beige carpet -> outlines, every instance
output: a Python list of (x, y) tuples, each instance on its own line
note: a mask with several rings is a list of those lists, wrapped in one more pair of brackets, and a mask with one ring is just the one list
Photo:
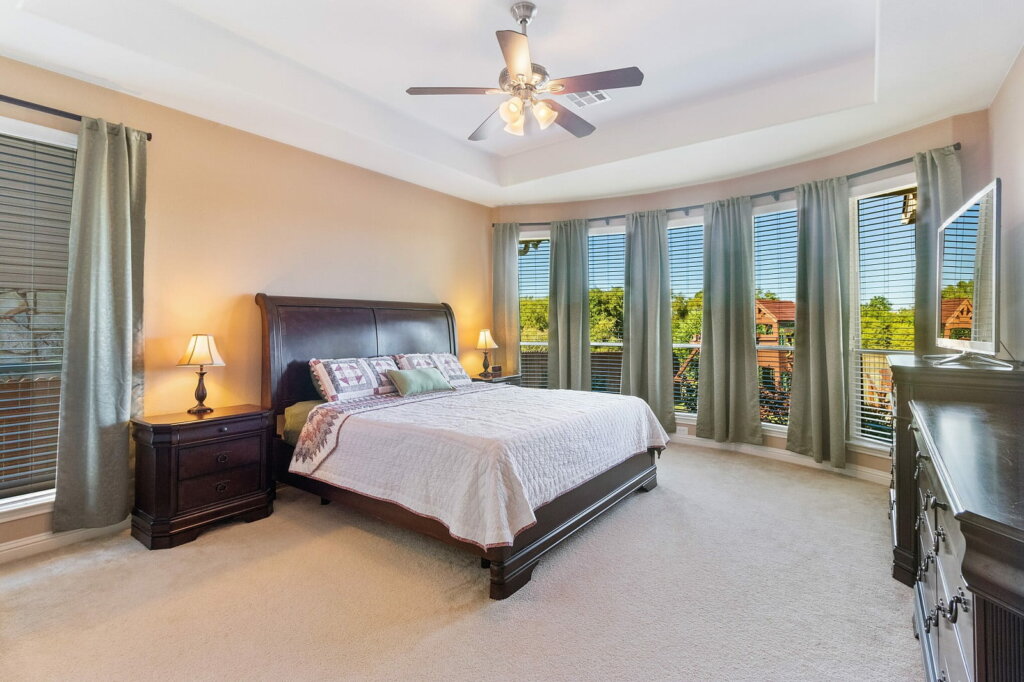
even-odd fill
[(282, 490), (274, 516), (252, 524), (228, 523), (177, 549), (149, 552), (125, 534), (0, 567), (0, 680), (462, 679), (595, 680), (913, 680), (923, 675), (910, 625), (911, 590), (891, 580), (884, 488), (837, 475), (741, 455), (673, 446), (660, 461), (659, 487), (649, 494), (632, 496), (540, 562), (531, 583), (508, 601), (487, 600), (487, 580), (476, 559), (434, 541), (372, 521), (293, 489)]

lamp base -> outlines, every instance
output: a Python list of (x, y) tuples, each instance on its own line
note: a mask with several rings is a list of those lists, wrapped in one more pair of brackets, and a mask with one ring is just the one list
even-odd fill
[(186, 412), (190, 414), (201, 415), (210, 413), (214, 411), (213, 408), (204, 405), (200, 403), (189, 409)]
[(205, 406), (204, 402), (207, 396), (207, 392), (205, 387), (204, 378), (206, 373), (200, 364), (200, 370), (196, 373), (198, 376), (198, 382), (194, 397), (197, 401), (196, 405), (187, 411), (187, 413), (197, 415), (203, 415), (214, 411), (212, 407)]

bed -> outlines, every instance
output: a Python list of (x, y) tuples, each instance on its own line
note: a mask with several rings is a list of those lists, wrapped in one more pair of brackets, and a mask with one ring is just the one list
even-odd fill
[[(262, 376), (262, 403), (282, 419), (287, 407), (319, 398), (308, 369), (310, 358), (370, 357), (408, 353), (457, 353), (456, 328), (453, 312), (447, 304), (433, 304), (271, 296), (259, 293), (255, 299), (261, 311), (263, 335)], [(447, 525), (437, 518), (413, 512), (401, 504), (346, 488), (309, 474), (289, 471), (295, 448), (278, 434), (272, 442), (272, 467), (276, 480), (319, 496), (323, 503), (336, 502), (396, 525), (419, 532), (481, 557), (481, 566), (490, 570), (490, 598), (505, 599), (526, 584), (543, 555), (633, 492), (653, 490), (657, 483), (656, 458), (662, 447), (649, 447), (639, 452), (622, 452), (617, 463), (563, 492), (532, 510), (535, 522), (517, 531), (509, 542), (490, 545), (455, 536)], [(483, 395), (484, 389), (525, 391), (529, 389), (473, 385)]]

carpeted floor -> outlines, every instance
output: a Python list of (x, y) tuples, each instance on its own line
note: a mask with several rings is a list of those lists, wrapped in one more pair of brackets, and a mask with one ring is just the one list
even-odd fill
[(524, 590), (502, 603), (488, 600), (486, 575), (475, 558), (433, 541), (367, 519), (290, 488), (281, 491), (274, 516), (252, 524), (226, 524), (177, 549), (149, 552), (126, 534), (83, 544), (0, 567), (0, 680), (461, 679), (584, 680), (914, 680), (923, 677), (919, 651), (910, 627), (911, 591), (890, 578), (885, 488), (850, 478), (743, 455), (673, 445), (660, 461), (658, 489), (631, 497), (545, 558)]

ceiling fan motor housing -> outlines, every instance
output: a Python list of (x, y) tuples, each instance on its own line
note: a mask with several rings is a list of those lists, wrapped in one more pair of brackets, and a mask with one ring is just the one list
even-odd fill
[(500, 73), (498, 81), (500, 89), (511, 94), (523, 97), (520, 91), (527, 92), (526, 97), (529, 97), (529, 93), (545, 90), (550, 80), (547, 69), (543, 66), (532, 62), (531, 66), (533, 73), (532, 79), (527, 84), (521, 84), (515, 81), (510, 78), (508, 68), (504, 68)]

